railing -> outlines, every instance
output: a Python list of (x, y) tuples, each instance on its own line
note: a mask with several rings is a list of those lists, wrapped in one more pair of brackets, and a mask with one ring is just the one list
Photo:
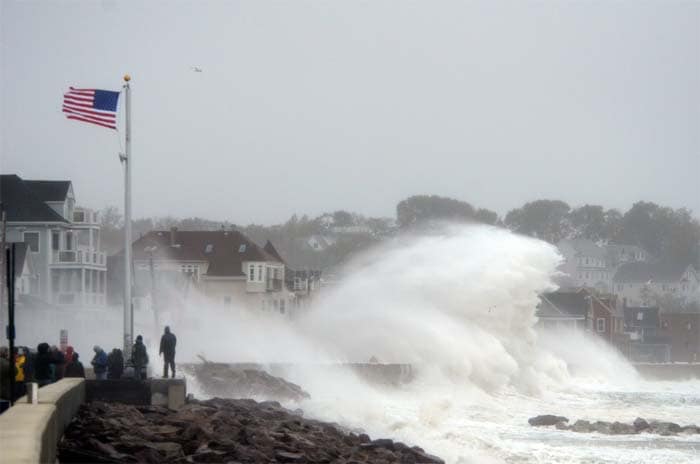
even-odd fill
[(106, 254), (103, 252), (93, 252), (86, 250), (54, 250), (52, 264), (84, 264), (105, 265), (106, 261)]

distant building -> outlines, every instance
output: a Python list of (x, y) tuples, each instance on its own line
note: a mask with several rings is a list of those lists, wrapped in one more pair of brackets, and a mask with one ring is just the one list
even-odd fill
[(671, 341), (669, 337), (663, 334), (660, 330), (661, 326), (660, 311), (659, 307), (632, 307), (624, 306), (625, 322), (625, 332), (629, 334), (632, 343), (630, 347), (629, 357), (634, 361), (641, 362), (668, 362), (671, 358)]
[(667, 312), (665, 310), (660, 313), (660, 334), (670, 340), (670, 360), (673, 362), (696, 362), (700, 361), (700, 312), (695, 311), (691, 312), (681, 312), (679, 311)]
[(314, 251), (320, 252), (324, 251), (330, 247), (336, 242), (335, 238), (328, 236), (315, 234), (308, 237), (305, 242), (306, 246), (310, 249)]
[[(162, 299), (171, 297), (174, 290), (180, 293), (180, 297), (186, 298), (188, 293), (195, 290), (217, 304), (226, 307), (236, 304), (243, 304), (249, 308), (288, 314), (295, 298), (294, 293), (285, 288), (285, 264), (270, 242), (261, 248), (239, 231), (179, 231), (174, 228), (169, 231), (153, 231), (133, 242), (133, 256), (136, 282), (142, 294), (150, 292), (151, 288), (156, 288), (158, 304), (168, 304)], [(151, 265), (153, 266), (154, 282), (150, 281)]]
[(106, 258), (100, 247), (100, 229), (97, 213), (87, 209), (77, 207), (71, 181), (22, 180), (18, 175), (1, 175), (0, 180), (0, 201), (6, 213), (8, 240), (23, 243), (26, 247), (24, 267), (18, 283), (20, 289), (19, 294), (49, 304), (70, 307), (102, 307), (105, 303), (106, 277)]
[(590, 240), (586, 239), (567, 239), (559, 242), (557, 246), (564, 259), (560, 269), (568, 277), (567, 284), (573, 287), (585, 287), (594, 288), (601, 292), (609, 292), (611, 285), (612, 271), (608, 263), (606, 250)]
[(606, 256), (609, 267), (615, 269), (622, 264), (634, 262), (643, 262), (651, 260), (649, 254), (645, 250), (640, 247), (635, 245), (613, 244), (608, 244), (604, 246), (606, 252)]
[(538, 325), (543, 328), (564, 328), (585, 331), (589, 325), (589, 314), (590, 304), (588, 296), (585, 292), (576, 289), (574, 290), (561, 290), (540, 295), (541, 302), (537, 309)]
[(286, 285), (289, 290), (294, 292), (295, 297), (294, 304), (296, 308), (308, 308), (318, 294), (321, 288), (321, 270), (294, 270), (287, 268), (285, 273), (286, 279)]
[(683, 302), (691, 300), (697, 296), (700, 285), (700, 280), (697, 270), (691, 265), (684, 265), (672, 263), (632, 262), (621, 265), (613, 277), (614, 292), (630, 306), (650, 307), (657, 304), (657, 297), (670, 296)]

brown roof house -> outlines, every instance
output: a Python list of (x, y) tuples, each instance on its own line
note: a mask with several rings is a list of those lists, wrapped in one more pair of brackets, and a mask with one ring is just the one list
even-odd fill
[(233, 230), (205, 231), (180, 231), (174, 228), (168, 231), (151, 231), (133, 243), (136, 295), (155, 295), (155, 305), (159, 307), (176, 303), (191, 296), (201, 295), (220, 306), (244, 305), (251, 309), (274, 312), (287, 315), (292, 307), (294, 294), (285, 288), (285, 263), (273, 245), (268, 242), (264, 247), (260, 247), (240, 232)]

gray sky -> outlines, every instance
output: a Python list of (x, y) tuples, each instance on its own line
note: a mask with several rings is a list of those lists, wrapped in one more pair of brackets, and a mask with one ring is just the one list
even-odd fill
[(122, 205), (122, 173), (117, 157), (119, 143), (115, 131), (66, 120), (60, 110), (62, 95), (69, 85), (119, 90), (124, 72), (133, 76), (134, 216), (156, 215), (201, 216), (243, 223), (284, 221), (294, 212), (314, 214), (337, 209), (393, 216), (396, 203), (408, 195), (428, 193), (450, 196), (501, 212), (542, 197), (563, 199), (573, 205), (596, 203), (624, 209), (640, 198), (700, 212), (700, 2), (579, 2), (317, 1), (135, 2), (109, 1), (35, 2), (0, 0), (1, 49), (0, 170), (27, 178), (71, 179), (80, 203), (89, 206)]

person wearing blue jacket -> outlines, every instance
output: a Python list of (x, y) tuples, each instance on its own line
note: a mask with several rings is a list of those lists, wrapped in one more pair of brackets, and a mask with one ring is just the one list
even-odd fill
[(99, 346), (95, 345), (93, 349), (95, 354), (91, 362), (94, 372), (96, 380), (105, 380), (107, 375), (107, 369), (108, 363), (107, 356), (103, 349)]

